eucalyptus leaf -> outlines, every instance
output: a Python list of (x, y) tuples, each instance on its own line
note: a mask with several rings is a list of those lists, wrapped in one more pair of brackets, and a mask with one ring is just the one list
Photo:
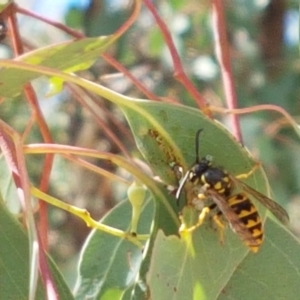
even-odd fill
[(258, 253), (254, 254), (250, 252), (246, 255), (239, 250), (238, 241), (227, 229), (225, 233), (225, 246), (219, 243), (217, 234), (213, 234), (211, 224), (207, 223), (197, 230), (186, 240), (173, 236), (166, 237), (160, 231), (154, 246), (152, 263), (148, 275), (148, 281), (153, 299), (199, 299), (204, 300), (223, 299), (297, 299), (300, 291), (299, 282), (299, 273), (300, 265), (298, 257), (299, 249), (299, 243), (281, 226), (267, 218), (265, 241)]
[[(182, 162), (185, 169), (191, 167), (195, 161), (195, 134), (198, 129), (204, 129), (200, 142), (200, 151), (202, 156), (211, 155), (215, 166), (223, 167), (233, 176), (249, 172), (255, 163), (248, 152), (239, 144), (225, 128), (215, 121), (208, 118), (195, 109), (170, 105), (170, 104), (145, 101), (136, 101), (133, 105), (121, 106), (133, 131), (138, 147), (152, 167), (153, 171), (167, 182), (172, 182), (172, 178), (165, 175), (170, 173), (173, 157), (177, 162)], [(227, 283), (236, 271), (237, 267), (243, 263), (249, 257), (254, 256), (230, 228), (225, 229), (224, 238), (224, 244), (221, 244), (220, 238), (214, 224), (208, 219), (201, 227), (190, 233), (189, 237), (181, 240), (174, 235), (167, 237), (157, 236), (152, 253), (150, 268), (147, 279), (151, 296), (155, 299), (201, 299), (217, 299)], [(269, 196), (269, 186), (262, 168), (259, 168), (256, 172), (244, 181), (256, 190)], [(266, 239), (271, 239), (279, 250), (282, 246), (281, 242), (286, 233), (282, 227), (278, 226), (277, 235), (267, 236), (269, 232), (265, 233)], [(285, 238), (285, 243), (293, 245), (296, 253), (299, 247), (293, 236), (289, 235)], [(266, 210), (252, 198), (251, 199), (257, 207), (263, 220)], [(163, 219), (156, 219), (158, 228), (164, 228)], [(154, 130), (156, 134), (150, 134)], [(278, 264), (278, 268), (283, 266)], [(249, 288), (248, 293), (252, 293)]]
[[(74, 41), (65, 42), (60, 44), (53, 45), (38, 49), (18, 57), (16, 61), (29, 63), (33, 65), (37, 65), (54, 68), (58, 70), (62, 70), (66, 72), (73, 72), (86, 69), (90, 67), (104, 50), (111, 44), (112, 37), (99, 37), (95, 38), (86, 38)], [(20, 94), (24, 84), (41, 76), (40, 74), (32, 72), (7, 68), (0, 68), (0, 75), (1, 80), (0, 89), (0, 93), (1, 97), (14, 97)], [(56, 79), (56, 81), (62, 81), (57, 79)]]
[[(86, 241), (81, 253), (79, 265), (79, 271), (75, 291), (75, 295), (76, 299), (86, 299), (87, 296), (90, 299), (121, 299), (126, 290), (133, 286), (141, 265), (143, 255), (142, 250), (130, 242), (99, 231), (93, 230)], [(125, 231), (130, 231), (131, 221), (131, 204), (128, 200), (122, 202), (111, 210), (101, 221), (101, 222)], [(143, 206), (142, 211), (138, 225), (138, 234), (149, 234), (153, 215), (153, 203), (148, 193), (148, 198)]]
[[(0, 234), (1, 238), (0, 251), (0, 299), (28, 299), (29, 287), (29, 272), (30, 268), (29, 263), (29, 247), (28, 238), (25, 232), (22, 228), (20, 224), (6, 208), (3, 201), (0, 199)], [(61, 299), (69, 300), (74, 299), (62, 276), (51, 259), (48, 260), (49, 265), (58, 294)], [(36, 299), (45, 299), (45, 294), (42, 282), (39, 279), (38, 288), (36, 294)]]
[(299, 278), (300, 271), (299, 250), (299, 241), (289, 232), (277, 223), (268, 218), (265, 225), (266, 237), (263, 245), (257, 255), (248, 255), (237, 268), (219, 296), (217, 300), (236, 299), (277, 299), (298, 299), (300, 293)]

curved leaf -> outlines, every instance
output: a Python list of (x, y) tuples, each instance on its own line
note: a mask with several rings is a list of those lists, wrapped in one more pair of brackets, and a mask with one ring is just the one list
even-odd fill
[[(21, 226), (11, 214), (7, 210), (2, 200), (0, 200), (0, 234), (1, 238), (0, 249), (0, 299), (28, 299), (29, 287), (29, 272), (30, 268), (29, 263), (29, 247), (28, 238)], [(51, 259), (48, 259), (49, 265), (60, 299), (74, 299), (62, 276)], [(39, 281), (36, 295), (36, 299), (45, 299), (45, 295), (43, 285), (41, 281)]]
[[(210, 119), (198, 110), (192, 108), (172, 105), (167, 103), (162, 103), (138, 100), (129, 105), (124, 102), (119, 104), (125, 114), (133, 132), (139, 149), (153, 167), (166, 181), (171, 181), (165, 174), (169, 173), (166, 169), (170, 169), (170, 163), (174, 162), (170, 160), (170, 156), (176, 159), (186, 167), (191, 166), (195, 161), (195, 135), (198, 129), (204, 129), (200, 141), (201, 156), (212, 155), (215, 165), (223, 167), (229, 171), (232, 175), (237, 175), (243, 173), (247, 173), (255, 163), (248, 153), (221, 124), (214, 120)], [(253, 177), (245, 180), (259, 190), (258, 182), (265, 182), (265, 178), (262, 174), (262, 170), (258, 170)], [(163, 140), (164, 145), (160, 147), (159, 143), (151, 133), (152, 129), (159, 135), (158, 139)], [(264, 183), (260, 189), (265, 190)], [(162, 151), (163, 147), (166, 151)]]
[[(230, 247), (223, 247), (218, 244), (217, 237), (207, 233), (210, 225), (206, 224), (192, 235), (191, 241), (186, 241), (173, 236), (166, 237), (159, 231), (153, 250), (153, 258), (148, 277), (152, 298), (157, 300), (164, 299), (217, 299), (221, 300), (230, 299), (297, 299), (300, 291), (299, 278), (300, 263), (298, 258), (299, 244), (284, 228), (268, 218), (266, 223), (266, 239), (257, 255), (250, 253), (238, 263), (241, 253), (233, 236), (227, 237), (226, 231), (226, 243)], [(171, 252), (170, 249), (177, 249)]]
[(260, 252), (256, 255), (248, 255), (246, 259), (240, 264), (219, 296), (218, 300), (235, 299), (297, 299), (300, 293), (299, 278), (300, 271), (299, 250), (299, 241), (286, 230), (275, 222), (267, 218), (265, 226), (266, 234), (266, 238)]
[[(74, 41), (65, 42), (60, 44), (53, 45), (38, 49), (27, 54), (18, 57), (16, 61), (29, 63), (35, 65), (40, 65), (70, 72), (74, 72), (80, 70), (84, 70), (90, 67), (104, 50), (109, 46), (112, 40), (112, 37), (99, 37), (95, 38), (86, 38)], [(0, 71), (1, 84), (0, 85), (0, 95), (3, 97), (14, 97), (21, 93), (24, 84), (41, 76), (40, 74), (21, 70), (16, 70), (8, 68), (2, 68)]]
[[(246, 150), (232, 138), (231, 134), (217, 122), (209, 119), (198, 111), (194, 109), (169, 105), (170, 104), (142, 101), (138, 101), (133, 104), (139, 107), (128, 106), (122, 108), (129, 122), (140, 150), (153, 168), (154, 173), (158, 174), (168, 182), (172, 182), (165, 170), (170, 170), (171, 158), (185, 163), (185, 167), (191, 166), (195, 160), (195, 133), (200, 128), (204, 129), (200, 142), (200, 150), (202, 155), (212, 155), (215, 165), (223, 167), (228, 170), (230, 174), (235, 175), (249, 172), (255, 163)], [(247, 259), (254, 256), (230, 228), (225, 231), (224, 245), (220, 244), (219, 237), (212, 223), (207, 220), (203, 225), (185, 239), (180, 240), (176, 237), (172, 236), (163, 240), (161, 236), (157, 237), (151, 259), (150, 269), (147, 280), (152, 298), (157, 299), (184, 299), (217, 299), (228, 281), (234, 276), (238, 266), (242, 265)], [(259, 168), (253, 175), (245, 180), (247, 184), (264, 194), (269, 195), (268, 186), (263, 170)], [(278, 249), (282, 248), (281, 241), (286, 233), (281, 227), (277, 226), (277, 235), (268, 237), (268, 230), (266, 234), (266, 239), (271, 239)], [(295, 251), (299, 247), (292, 236), (288, 235), (285, 242), (294, 246)], [(255, 202), (261, 216), (264, 216), (266, 211), (262, 206)], [(164, 219), (156, 219), (158, 228), (164, 228)], [(277, 272), (281, 273), (285, 268), (279, 270), (276, 265)], [(154, 138), (151, 129), (156, 131)], [(251, 293), (245, 284), (244, 289)], [(262, 254), (258, 253), (257, 258)], [(264, 250), (268, 246), (264, 245)], [(271, 251), (268, 247), (266, 251)]]
[[(211, 155), (216, 166), (220, 166), (226, 169), (233, 176), (249, 172), (255, 163), (248, 153), (232, 136), (226, 129), (217, 122), (208, 118), (197, 110), (186, 107), (174, 106), (166, 103), (162, 103), (146, 101), (134, 101), (132, 105), (122, 106), (121, 107), (125, 114), (133, 132), (138, 147), (153, 169), (154, 174), (158, 174), (165, 182), (170, 183), (176, 182), (176, 177), (170, 165), (175, 162), (180, 164), (186, 169), (192, 166), (195, 161), (195, 137), (196, 131), (200, 128), (204, 129), (200, 142), (200, 150), (202, 156)], [(268, 187), (263, 170), (259, 167), (253, 175), (246, 179), (245, 182), (258, 191), (264, 194), (269, 194)], [(158, 138), (153, 137), (152, 131), (155, 131)], [(258, 207), (263, 216), (265, 211)]]
[[(87, 296), (90, 299), (121, 299), (124, 292), (128, 289), (132, 287), (138, 274), (143, 255), (142, 250), (135, 245), (129, 242), (102, 232), (93, 230), (89, 236), (82, 250), (79, 266), (79, 271), (75, 291), (76, 299), (86, 299)], [(106, 224), (125, 231), (130, 231), (131, 209), (131, 204), (127, 201), (123, 201), (108, 213), (101, 221)], [(153, 216), (153, 202), (149, 197), (143, 207), (138, 226), (138, 234), (149, 234), (150, 228)]]

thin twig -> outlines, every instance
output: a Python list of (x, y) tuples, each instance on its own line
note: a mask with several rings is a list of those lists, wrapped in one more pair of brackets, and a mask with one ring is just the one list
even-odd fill
[[(215, 39), (215, 47), (216, 55), (220, 65), (221, 69), (222, 76), (226, 102), (229, 109), (237, 108), (237, 98), (235, 90), (233, 77), (232, 73), (229, 46), (227, 37), (226, 24), (224, 14), (223, 0), (212, 0), (212, 12), (213, 28)], [(238, 116), (234, 114), (230, 116), (232, 125), (233, 134), (242, 144), (242, 137), (240, 125)]]
[(207, 104), (205, 100), (190, 80), (186, 74), (184, 70), (179, 56), (173, 41), (169, 30), (167, 26), (157, 12), (157, 10), (151, 0), (144, 0), (145, 4), (149, 10), (153, 15), (161, 31), (165, 41), (168, 47), (173, 61), (174, 69), (174, 76), (186, 89), (190, 94), (197, 104), (200, 109), (207, 115), (211, 116)]

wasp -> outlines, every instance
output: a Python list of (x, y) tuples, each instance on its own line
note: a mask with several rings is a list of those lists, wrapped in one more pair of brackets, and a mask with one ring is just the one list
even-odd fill
[[(185, 174), (181, 179), (176, 194), (177, 203), (178, 202), (183, 189), (188, 183), (192, 188), (192, 192), (188, 194), (188, 190), (186, 187), (187, 193), (187, 199), (192, 199), (192, 204), (200, 211), (198, 224), (192, 227), (199, 227), (209, 212), (214, 212), (213, 218), (219, 227), (225, 228), (220, 218), (223, 215), (232, 229), (253, 252), (257, 252), (263, 241), (263, 228), (262, 221), (256, 208), (249, 198), (250, 195), (257, 200), (269, 210), (280, 221), (284, 224), (288, 223), (289, 219), (288, 215), (284, 209), (278, 204), (269, 198), (249, 186), (241, 180), (250, 176), (258, 166), (256, 166), (248, 173), (235, 176), (230, 175), (227, 171), (221, 168), (213, 166), (212, 159), (209, 155), (200, 159), (199, 150), (199, 140), (202, 129), (199, 129), (196, 134), (195, 140), (196, 160), (194, 164)], [(239, 190), (239, 192), (234, 191)]]

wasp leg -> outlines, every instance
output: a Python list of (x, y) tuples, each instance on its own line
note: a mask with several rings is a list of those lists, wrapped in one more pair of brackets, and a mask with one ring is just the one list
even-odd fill
[(220, 212), (218, 213), (217, 214), (213, 216), (213, 220), (217, 226), (219, 237), (220, 242), (223, 246), (224, 242), (224, 232), (225, 226), (221, 220), (220, 218), (222, 214)]
[(197, 228), (201, 226), (206, 217), (209, 213), (210, 212), (210, 208), (208, 207), (204, 207), (200, 213), (199, 215), (198, 222), (194, 225), (188, 228), (186, 226), (183, 221), (179, 229), (179, 232), (180, 234), (189, 233), (193, 231)]
[(251, 176), (256, 170), (258, 168), (262, 165), (261, 164), (260, 162), (256, 162), (256, 163), (248, 173), (244, 173), (234, 176), (235, 178), (240, 179), (245, 179)]

